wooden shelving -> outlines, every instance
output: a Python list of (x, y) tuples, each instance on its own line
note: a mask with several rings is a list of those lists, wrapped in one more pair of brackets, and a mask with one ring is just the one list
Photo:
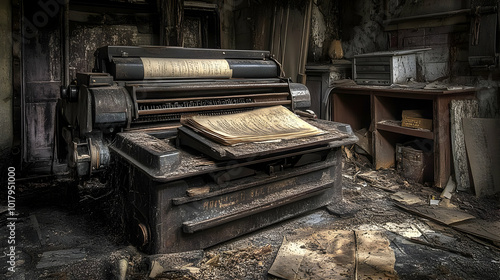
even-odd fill
[(423, 129), (417, 129), (402, 127), (400, 123), (402, 122), (400, 121), (399, 120), (399, 125), (394, 121), (389, 121), (385, 120), (387, 121), (381, 121), (377, 123), (376, 128), (377, 130), (381, 130), (411, 136), (428, 139), (434, 139), (434, 135), (432, 131)]
[[(339, 87), (332, 90), (332, 111), (333, 121), (341, 122), (350, 124), (354, 131), (365, 128), (369, 131), (374, 165), (376, 169), (391, 167), (395, 165), (395, 144), (417, 139), (426, 139), (431, 140), (434, 157), (434, 185), (438, 187), (444, 187), (450, 175), (451, 163), (451, 152), (449, 102), (454, 99), (471, 99), (475, 97), (475, 88), (456, 90), (432, 90), (397, 88), (374, 86), (351, 86), (347, 87)], [(407, 128), (401, 126), (402, 110), (420, 110), (427, 114), (433, 121), (433, 130)]]

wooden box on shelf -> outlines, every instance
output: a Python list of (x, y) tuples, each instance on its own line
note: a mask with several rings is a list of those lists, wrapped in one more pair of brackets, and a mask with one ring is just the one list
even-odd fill
[(426, 113), (422, 110), (403, 110), (402, 113), (402, 122), (401, 126), (410, 128), (423, 129), (429, 130), (432, 131), (432, 119), (424, 118), (425, 114)]

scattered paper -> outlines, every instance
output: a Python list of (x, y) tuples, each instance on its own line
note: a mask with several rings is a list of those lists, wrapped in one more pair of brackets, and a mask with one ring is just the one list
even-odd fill
[(298, 279), (397, 279), (394, 269), (395, 261), (395, 254), (389, 245), (389, 241), (381, 231), (370, 231), (323, 230), (297, 240), (289, 241), (285, 238), (276, 258), (268, 273), (289, 280)]

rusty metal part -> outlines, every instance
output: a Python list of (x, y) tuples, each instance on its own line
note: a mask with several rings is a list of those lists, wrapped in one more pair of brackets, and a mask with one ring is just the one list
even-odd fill
[[(179, 166), (164, 174), (166, 180), (158, 180), (150, 176), (143, 166), (117, 150), (113, 150), (118, 161), (115, 169), (116, 174), (130, 174), (130, 176), (115, 176), (112, 183), (130, 195), (130, 203), (141, 213), (148, 213), (147, 222), (151, 227), (151, 238), (144, 250), (152, 254), (178, 252), (205, 248), (266, 226), (326, 205), (341, 201), (341, 150), (336, 148), (319, 151), (322, 161), (296, 166), (288, 166), (270, 176), (265, 170), (266, 162), (270, 163), (280, 159), (247, 160), (241, 163), (248, 169), (254, 170), (255, 174), (244, 178), (234, 177), (232, 181), (216, 182), (206, 175), (225, 170), (238, 173), (238, 165), (219, 166), (215, 163), (180, 151), (181, 162)], [(200, 170), (198, 175), (176, 179), (178, 173), (186, 164)], [(208, 187), (209, 192), (194, 196), (188, 196), (186, 191), (198, 187)], [(287, 162), (297, 162), (286, 154), (281, 156), (281, 161), (288, 157)], [(295, 156), (302, 157), (310, 152), (306, 150)], [(199, 167), (202, 160), (205, 165)]]
[(289, 84), (290, 88), (290, 93), (292, 101), (292, 106), (293, 110), (298, 109), (307, 109), (311, 106), (310, 93), (308, 89), (305, 85), (297, 83), (291, 83)]
[[(170, 141), (142, 133), (119, 133), (110, 149), (116, 160), (115, 174), (129, 174), (129, 176), (115, 176), (112, 183), (129, 195), (128, 199), (137, 215), (131, 216), (145, 216), (144, 224), (150, 225), (150, 241), (142, 249), (151, 254), (178, 252), (205, 248), (274, 223), (341, 200), (341, 155), (340, 146), (353, 143), (357, 140), (351, 131), (347, 138), (341, 138), (322, 145), (304, 148), (290, 147), (272, 152), (268, 150), (248, 150), (248, 147), (240, 146), (241, 152), (237, 159), (218, 161), (177, 148)], [(340, 124), (319, 120), (323, 125), (322, 129), (339, 129)], [(208, 191), (194, 195), (189, 195), (189, 190), (203, 188)]]
[(149, 242), (150, 237), (149, 236), (148, 230), (145, 224), (139, 223), (138, 225), (138, 229), (136, 237), (135, 237), (140, 247), (146, 246)]

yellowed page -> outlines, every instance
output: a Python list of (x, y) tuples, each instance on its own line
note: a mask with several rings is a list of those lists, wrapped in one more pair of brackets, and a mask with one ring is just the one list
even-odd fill
[(228, 62), (224, 59), (187, 59), (165, 58), (141, 58), (144, 68), (144, 79), (178, 78), (232, 78), (232, 69), (230, 69)]
[(309, 124), (301, 119), (291, 111), (282, 106), (274, 106), (250, 111), (242, 113), (213, 116), (194, 116), (189, 120), (184, 120), (183, 123), (205, 132), (211, 136), (219, 137), (229, 143), (250, 142), (280, 139), (290, 139), (309, 136), (319, 135), (325, 132)]

